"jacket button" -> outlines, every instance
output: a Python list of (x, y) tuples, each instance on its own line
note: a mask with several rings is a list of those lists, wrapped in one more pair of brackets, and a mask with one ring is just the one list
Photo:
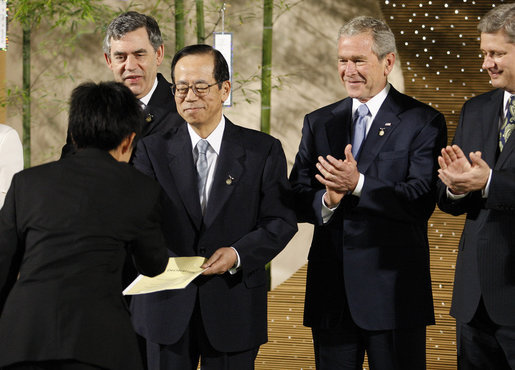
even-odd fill
[(206, 250), (205, 248), (200, 248), (199, 251), (200, 254), (205, 254)]

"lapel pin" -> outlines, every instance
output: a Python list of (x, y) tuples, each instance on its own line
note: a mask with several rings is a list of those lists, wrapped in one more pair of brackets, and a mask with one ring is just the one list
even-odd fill
[(387, 127), (391, 126), (391, 123), (385, 123), (386, 128)]
[(227, 177), (226, 182), (227, 185), (231, 185), (234, 179), (231, 175), (228, 175), (228, 179)]
[(380, 128), (379, 131), (379, 136), (383, 136), (385, 133), (385, 128)]
[(153, 118), (153, 115), (149, 113), (145, 118), (145, 121), (148, 123), (152, 122)]

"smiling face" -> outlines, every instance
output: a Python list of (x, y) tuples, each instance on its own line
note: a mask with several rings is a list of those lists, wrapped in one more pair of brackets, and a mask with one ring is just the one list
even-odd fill
[(115, 81), (121, 82), (127, 86), (138, 99), (143, 97), (149, 93), (155, 81), (157, 74), (157, 67), (162, 63), (164, 52), (164, 47), (162, 44), (156, 51), (152, 46), (149, 39), (147, 31), (143, 26), (131, 32), (128, 32), (118, 40), (111, 39), (111, 48), (110, 55), (105, 54), (106, 61), (114, 76)]
[(484, 59), (482, 66), (483, 69), (487, 70), (491, 80), (492, 86), (509, 91), (511, 94), (515, 93), (515, 44), (509, 42), (508, 38), (503, 30), (493, 33), (481, 33), (481, 41), (480, 46)]
[(338, 72), (342, 81), (343, 82), (350, 97), (358, 99), (363, 103), (366, 102), (379, 93), (386, 85), (387, 81), (387, 77), (393, 68), (395, 57), (395, 53), (388, 53), (381, 61), (372, 50), (373, 40), (371, 33), (363, 33), (351, 36), (341, 36), (338, 42)]
[(174, 80), (176, 85), (185, 84), (189, 86), (195, 83), (215, 84), (209, 88), (207, 95), (198, 97), (190, 87), (187, 94), (184, 98), (175, 97), (178, 113), (198, 132), (203, 132), (200, 136), (205, 137), (215, 129), (221, 119), (223, 103), (228, 97), (230, 89), (230, 81), (223, 81), (221, 88), (214, 82), (219, 82), (214, 79), (214, 58), (212, 54), (194, 54), (187, 55), (178, 60), (174, 69)]

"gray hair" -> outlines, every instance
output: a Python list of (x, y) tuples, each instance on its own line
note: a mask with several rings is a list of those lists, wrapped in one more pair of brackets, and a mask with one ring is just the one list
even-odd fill
[(478, 31), (482, 33), (495, 33), (502, 29), (508, 37), (508, 38), (511, 43), (515, 43), (515, 4), (504, 4), (497, 6), (492, 9), (482, 18), (477, 27)]
[(149, 39), (149, 40), (155, 51), (163, 44), (163, 41), (159, 27), (156, 21), (153, 17), (142, 14), (134, 11), (130, 11), (122, 14), (115, 18), (109, 25), (107, 29), (103, 44), (103, 49), (106, 54), (110, 56), (111, 48), (111, 39), (118, 40), (128, 33), (136, 30), (145, 26)]
[(340, 28), (338, 35), (338, 39), (348, 36), (353, 36), (364, 33), (370, 33), (373, 39), (372, 52), (377, 56), (379, 60), (383, 59), (388, 53), (396, 53), (395, 37), (389, 26), (383, 21), (378, 19), (366, 16), (360, 16), (350, 20), (350, 21)]

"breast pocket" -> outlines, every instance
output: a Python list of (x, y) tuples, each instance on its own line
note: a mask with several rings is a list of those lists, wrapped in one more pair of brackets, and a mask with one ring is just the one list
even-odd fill
[(407, 150), (403, 150), (399, 151), (395, 151), (383, 152), (379, 153), (377, 162), (376, 163), (378, 176), (380, 179), (392, 181), (399, 181), (404, 180), (407, 174), (408, 169), (408, 165), (409, 155)]

